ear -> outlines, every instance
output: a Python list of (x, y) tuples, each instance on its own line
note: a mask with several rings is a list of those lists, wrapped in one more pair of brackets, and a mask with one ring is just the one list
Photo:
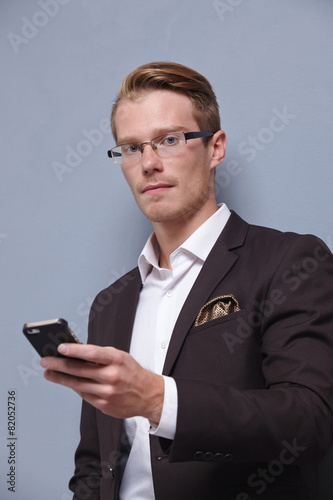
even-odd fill
[(227, 141), (226, 135), (224, 131), (220, 130), (216, 132), (209, 142), (209, 146), (211, 149), (211, 169), (215, 169), (219, 164), (223, 162), (225, 156)]

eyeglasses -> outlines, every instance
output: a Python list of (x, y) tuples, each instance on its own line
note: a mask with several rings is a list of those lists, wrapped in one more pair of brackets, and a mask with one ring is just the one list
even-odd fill
[(141, 143), (135, 142), (118, 145), (107, 152), (108, 157), (112, 158), (115, 163), (124, 165), (133, 164), (139, 161), (144, 150), (144, 147), (149, 144), (157, 155), (162, 158), (168, 158), (175, 155), (184, 148), (188, 140), (197, 138), (210, 137), (215, 134), (211, 132), (196, 131), (198, 132), (188, 132), (178, 131), (161, 135), (149, 141)]

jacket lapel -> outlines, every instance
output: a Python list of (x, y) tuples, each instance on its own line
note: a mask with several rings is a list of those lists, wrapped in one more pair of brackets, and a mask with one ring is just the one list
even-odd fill
[(243, 245), (249, 225), (233, 212), (232, 212), (228, 222), (211, 251), (204, 264), (184, 304), (174, 328), (170, 342), (164, 366), (163, 372), (164, 376), (169, 374), (181, 348), (186, 336), (194, 321), (200, 309), (207, 301), (213, 291), (236, 262), (238, 258), (231, 250)]
[[(118, 306), (112, 310), (117, 311), (117, 317), (113, 318), (113, 322), (121, 324), (121, 334), (113, 335), (113, 346), (118, 349), (125, 351), (129, 351), (136, 310), (137, 305), (141, 288), (141, 278), (137, 267), (123, 277), (123, 283), (124, 289), (118, 296)], [(101, 424), (101, 428), (105, 436), (103, 443), (104, 447), (108, 446), (108, 450), (121, 450), (125, 442), (122, 438), (124, 435), (123, 420), (110, 417), (97, 411)], [(106, 441), (110, 435), (111, 441)], [(111, 428), (112, 434), (109, 433)]]
[(125, 351), (129, 351), (133, 327), (137, 305), (142, 284), (140, 274), (138, 268), (136, 268), (126, 275), (129, 282), (125, 284), (126, 288), (123, 293), (120, 293), (117, 310), (121, 312), (121, 335), (116, 335), (114, 345), (115, 348)]

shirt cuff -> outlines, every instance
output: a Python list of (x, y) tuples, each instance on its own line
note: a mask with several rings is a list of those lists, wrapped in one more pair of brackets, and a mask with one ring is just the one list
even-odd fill
[(174, 379), (170, 377), (163, 376), (164, 380), (164, 399), (161, 417), (158, 427), (151, 427), (149, 432), (153, 435), (173, 440), (175, 435), (177, 418), (178, 402), (178, 395), (176, 383)]

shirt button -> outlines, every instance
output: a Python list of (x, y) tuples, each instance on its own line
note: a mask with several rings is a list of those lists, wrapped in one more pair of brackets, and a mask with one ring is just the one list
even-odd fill
[(171, 297), (172, 295), (172, 290), (168, 290), (166, 293), (167, 298), (168, 297)]
[(161, 348), (164, 349), (165, 349), (167, 344), (166, 341), (162, 341), (161, 344)]

